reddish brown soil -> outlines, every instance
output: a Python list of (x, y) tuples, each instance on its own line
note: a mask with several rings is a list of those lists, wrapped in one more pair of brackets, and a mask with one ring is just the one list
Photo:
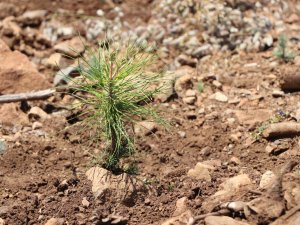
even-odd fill
[[(232, 110), (269, 109), (276, 113), (276, 110), (291, 111), (296, 103), (300, 101), (300, 94), (296, 92), (288, 94), (287, 98), (276, 99), (271, 96), (271, 89), (264, 88), (263, 84), (268, 83), (272, 89), (276, 84), (269, 75), (273, 74), (278, 75), (279, 71), (275, 71), (269, 67), (269, 57), (264, 54), (251, 54), (247, 55), (232, 55), (214, 56), (197, 70), (201, 74), (208, 74), (211, 67), (217, 67), (216, 72), (222, 75), (223, 90), (234, 90), (242, 88), (263, 97), (253, 99), (241, 94), (237, 94), (241, 100), (239, 104), (221, 103), (206, 98), (217, 90), (210, 79), (204, 80), (204, 91), (196, 107), (196, 112), (201, 108), (205, 108), (205, 115), (197, 114), (196, 118), (189, 118), (188, 114), (189, 110), (187, 105), (183, 104), (181, 99), (175, 98), (160, 107), (164, 112), (165, 117), (175, 124), (168, 132), (161, 128), (153, 135), (138, 139), (137, 159), (140, 176), (153, 181), (149, 186), (155, 190), (156, 194), (148, 195), (138, 195), (133, 204), (121, 204), (121, 200), (112, 196), (104, 201), (94, 199), (91, 189), (91, 183), (87, 180), (85, 173), (91, 162), (90, 153), (93, 154), (96, 147), (90, 146), (85, 137), (78, 138), (76, 129), (63, 130), (69, 126), (64, 116), (57, 115), (44, 122), (42, 130), (33, 130), (27, 127), (1, 127), (0, 134), (11, 139), (8, 143), (8, 150), (4, 155), (0, 155), (0, 217), (4, 219), (7, 224), (15, 225), (34, 224), (43, 224), (51, 217), (63, 218), (70, 224), (92, 224), (91, 217), (96, 216), (100, 218), (104, 218), (113, 213), (128, 218), (130, 225), (153, 224), (158, 224), (171, 217), (178, 199), (185, 196), (189, 199), (188, 203), (195, 215), (202, 214), (206, 210), (201, 208), (203, 201), (209, 196), (216, 192), (220, 183), (228, 178), (238, 174), (242, 171), (248, 174), (257, 186), (261, 176), (266, 170), (276, 171), (286, 162), (292, 159), (300, 162), (298, 137), (289, 139), (289, 150), (279, 156), (269, 155), (264, 151), (268, 141), (260, 141), (248, 144), (250, 133), (254, 128), (235, 122), (231, 126), (225, 121), (230, 117), (235, 118)], [(52, 10), (62, 7), (73, 10), (84, 9), (88, 12), (94, 13), (94, 8), (102, 8), (101, 1), (87, 0), (36, 1), (23, 0), (22, 4), (29, 9), (39, 9), (44, 8)], [(212, 173), (212, 182), (208, 183), (191, 179), (186, 176), (187, 171), (199, 162), (211, 159), (220, 159), (224, 164)], [(134, 4), (129, 0), (127, 6), (133, 9), (129, 19), (140, 15), (140, 8), (133, 8)], [(258, 69), (246, 69), (244, 64), (256, 62), (262, 66)], [(31, 102), (31, 106), (38, 105), (45, 109), (47, 104), (53, 104), (49, 101)], [(238, 166), (228, 163), (233, 156), (239, 158), (241, 162)], [(90, 204), (86, 209), (82, 205), (82, 198), (87, 198)], [(230, 136), (239, 132), (244, 134), (236, 140)], [(186, 132), (186, 137), (182, 138), (178, 135), (178, 131)], [(224, 65), (225, 58), (230, 60), (230, 67)], [(242, 74), (234, 79), (227, 74)], [(59, 185), (66, 179), (67, 185), (63, 186)], [(252, 196), (243, 196), (243, 200), (248, 200)], [(172, 109), (172, 105), (176, 105), (176, 109)], [(142, 20), (148, 20), (146, 15)], [(209, 150), (203, 152), (204, 147)], [(9, 0), (14, 3), (19, 1)]]

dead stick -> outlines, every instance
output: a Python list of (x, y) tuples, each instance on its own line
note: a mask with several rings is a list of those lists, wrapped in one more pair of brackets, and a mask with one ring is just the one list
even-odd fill
[(56, 91), (56, 89), (48, 89), (44, 90), (35, 92), (24, 93), (12, 94), (4, 95), (0, 96), (0, 103), (6, 103), (22, 101), (27, 100), (38, 100), (47, 98), (53, 95)]

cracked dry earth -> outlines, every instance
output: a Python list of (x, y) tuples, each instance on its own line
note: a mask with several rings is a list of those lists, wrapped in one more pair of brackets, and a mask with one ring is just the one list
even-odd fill
[[(169, 76), (168, 93), (154, 98), (153, 104), (159, 107), (164, 117), (173, 124), (169, 131), (154, 124), (146, 124), (152, 132), (140, 128), (138, 137), (136, 158), (139, 174), (135, 176), (110, 174), (102, 168), (93, 165), (92, 156), (100, 152), (101, 145), (90, 142), (88, 134), (79, 134), (81, 117), (69, 120), (79, 113), (69, 108), (76, 100), (64, 94), (56, 94), (44, 100), (0, 104), (0, 224), (10, 225), (37, 224), (53, 225), (72, 224), (186, 225), (198, 224), (213, 225), (300, 225), (300, 125), (300, 99), (299, 64), (299, 38), (297, 33), (300, 21), (295, 1), (258, 1), (261, 5), (252, 1), (224, 1), (228, 5), (220, 11), (249, 18), (254, 12), (269, 19), (272, 26), (262, 34), (256, 49), (243, 49), (240, 40), (230, 38), (231, 33), (223, 35), (199, 29), (194, 37), (205, 46), (199, 54), (189, 53), (189, 44), (169, 44), (168, 39), (176, 40), (189, 31), (194, 32), (192, 16), (188, 13), (179, 16), (166, 1), (42, 1), (22, 1), (22, 5), (11, 0), (0, 2), (0, 63), (0, 87), (1, 95), (40, 90), (62, 84), (56, 65), (63, 69), (75, 63), (61, 55), (70, 53), (67, 49), (56, 46), (62, 43), (72, 45), (76, 40), (78, 29), (89, 45), (95, 44), (95, 40), (103, 38), (103, 33), (97, 33), (102, 25), (107, 29), (122, 30), (129, 36), (142, 36), (149, 41), (157, 41), (160, 65), (167, 68)], [(283, 24), (288, 32), (289, 47), (297, 54), (293, 61), (285, 63), (275, 58), (273, 54)], [(155, 12), (163, 6), (165, 34), (157, 39), (133, 28), (153, 25), (160, 15)], [(202, 7), (211, 9), (220, 3), (207, 1)], [(214, 49), (213, 36), (218, 39), (221, 50)], [(181, 1), (191, 8), (198, 1)], [(235, 47), (227, 49), (229, 40), (236, 43)], [(266, 46), (266, 38), (272, 36), (271, 46)], [(201, 33), (207, 32), (209, 39), (201, 39)], [(23, 13), (39, 10), (29, 16)], [(224, 18), (230, 22), (231, 14)], [(212, 24), (223, 28), (224, 24)], [(174, 25), (169, 33), (168, 26)]]

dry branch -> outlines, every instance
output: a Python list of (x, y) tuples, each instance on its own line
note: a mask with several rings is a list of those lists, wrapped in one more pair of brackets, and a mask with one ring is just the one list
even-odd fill
[(2, 95), (0, 97), (0, 103), (6, 103), (22, 101), (27, 100), (38, 100), (47, 98), (53, 95), (56, 91), (56, 89), (48, 89), (44, 90), (35, 92), (23, 93), (14, 94)]

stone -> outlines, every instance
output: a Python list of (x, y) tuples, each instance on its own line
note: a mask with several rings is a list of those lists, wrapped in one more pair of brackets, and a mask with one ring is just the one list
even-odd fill
[(212, 46), (210, 44), (206, 44), (202, 46), (197, 48), (192, 52), (192, 56), (194, 57), (201, 58), (205, 56), (210, 55), (212, 52)]
[(251, 185), (251, 180), (247, 174), (241, 174), (234, 177), (228, 179), (221, 184), (220, 185), (221, 190), (215, 193), (214, 196), (217, 196), (225, 194), (228, 192), (236, 191), (240, 189), (242, 187), (246, 186)]
[(268, 48), (272, 47), (273, 45), (273, 39), (272, 35), (268, 34), (264, 37), (263, 41), (262, 41), (264, 45)]
[(240, 124), (245, 125), (250, 125), (248, 126), (253, 127), (257, 124), (259, 124), (269, 119), (272, 115), (272, 111), (267, 109), (248, 109), (246, 110), (238, 110), (234, 111), (235, 114)]
[(218, 166), (221, 166), (221, 162), (218, 160), (209, 160), (211, 161), (198, 162), (195, 167), (189, 170), (187, 174), (187, 176), (191, 177), (198, 180), (201, 180), (209, 182), (211, 181), (211, 177), (210, 173), (215, 170)]
[(62, 60), (63, 58), (61, 54), (59, 53), (55, 53), (51, 55), (50, 56), (47, 60), (46, 62), (46, 66), (50, 68), (60, 68), (62, 65)]
[(183, 213), (187, 211), (188, 210), (188, 206), (187, 204), (188, 200), (187, 197), (183, 197), (179, 199), (176, 202), (176, 207), (174, 212), (172, 216), (178, 216)]
[(225, 216), (208, 216), (203, 220), (205, 221), (205, 225), (249, 225), (248, 223), (236, 220), (233, 219), (233, 218)]
[(35, 10), (31, 11), (27, 11), (22, 15), (19, 18), (19, 20), (22, 24), (32, 26), (36, 26), (40, 24), (45, 18), (45, 17), (47, 14), (48, 13), (47, 10)]
[(225, 102), (223, 103), (228, 102), (228, 97), (224, 94), (220, 92), (216, 92), (216, 93), (210, 96), (210, 99), (213, 99), (220, 102)]
[(262, 189), (268, 189), (273, 183), (276, 178), (276, 176), (273, 172), (268, 170), (268, 171), (265, 172), (262, 176), (259, 184), (259, 188)]
[(7, 147), (6, 143), (4, 139), (0, 139), (0, 155), (5, 153), (7, 149)]
[(28, 116), (30, 120), (35, 120), (33, 121), (40, 120), (42, 121), (47, 119), (51, 117), (45, 112), (45, 111), (40, 108), (36, 106), (34, 107), (32, 107), (28, 113)]
[(28, 92), (36, 90), (41, 90), (50, 87), (50, 85), (45, 76), (39, 73), (33, 63), (29, 61), (27, 57), (21, 53), (17, 51), (11, 52), (13, 51), (5, 51), (0, 53), (0, 59), (1, 62), (0, 67), (0, 94), (8, 94), (24, 92)]
[(27, 115), (22, 111), (17, 103), (5, 103), (7, 104), (0, 105), (0, 124), (9, 125), (7, 126), (18, 125), (28, 125), (29, 123), (29, 121)]
[(175, 74), (171, 71), (167, 71), (164, 76), (162, 80), (162, 84), (163, 83), (161, 92), (156, 95), (155, 98), (162, 102), (165, 102), (169, 100), (174, 93), (174, 88)]
[(193, 88), (192, 77), (190, 74), (186, 74), (178, 78), (175, 82), (174, 89), (176, 93), (179, 97), (184, 97), (186, 90), (190, 89), (192, 86)]
[(275, 90), (272, 92), (272, 96), (275, 97), (282, 97), (286, 94), (282, 91), (280, 90)]
[(90, 204), (90, 203), (86, 198), (85, 196), (82, 201), (82, 205), (86, 208), (88, 208)]
[(46, 225), (63, 225), (65, 222), (65, 220), (61, 218), (52, 218), (48, 220), (47, 221), (45, 224)]
[(85, 41), (83, 38), (77, 37), (75, 37), (70, 40), (65, 41), (57, 44), (54, 46), (54, 50), (67, 56), (75, 58), (81, 55), (85, 50), (85, 46), (84, 45)]
[(148, 190), (142, 181), (139, 180), (126, 174), (115, 175), (103, 168), (97, 167), (91, 167), (86, 173), (87, 178), (92, 182), (92, 191), (95, 198), (104, 198), (108, 195), (114, 194), (115, 196), (120, 198), (125, 201), (131, 198), (130, 196), (138, 191), (148, 192)]
[(231, 156), (230, 163), (231, 163), (235, 165), (240, 165), (241, 164), (241, 160), (240, 162), (239, 158), (233, 156), (232, 158)]
[(5, 225), (5, 221), (1, 218), (0, 219), (0, 225)]
[(188, 89), (185, 94), (186, 97), (195, 97), (197, 94), (196, 90)]
[(196, 97), (192, 96), (190, 97), (183, 97), (182, 100), (184, 103), (191, 105), (195, 103), (197, 99)]
[(196, 59), (189, 57), (186, 55), (180, 54), (182, 55), (179, 55), (176, 59), (176, 60), (179, 64), (183, 66), (186, 65), (193, 67), (196, 67), (198, 62), (197, 59)]
[(158, 126), (155, 122), (147, 121), (142, 121), (135, 124), (134, 129), (135, 134), (140, 137), (146, 136), (151, 134), (155, 132), (158, 128)]

